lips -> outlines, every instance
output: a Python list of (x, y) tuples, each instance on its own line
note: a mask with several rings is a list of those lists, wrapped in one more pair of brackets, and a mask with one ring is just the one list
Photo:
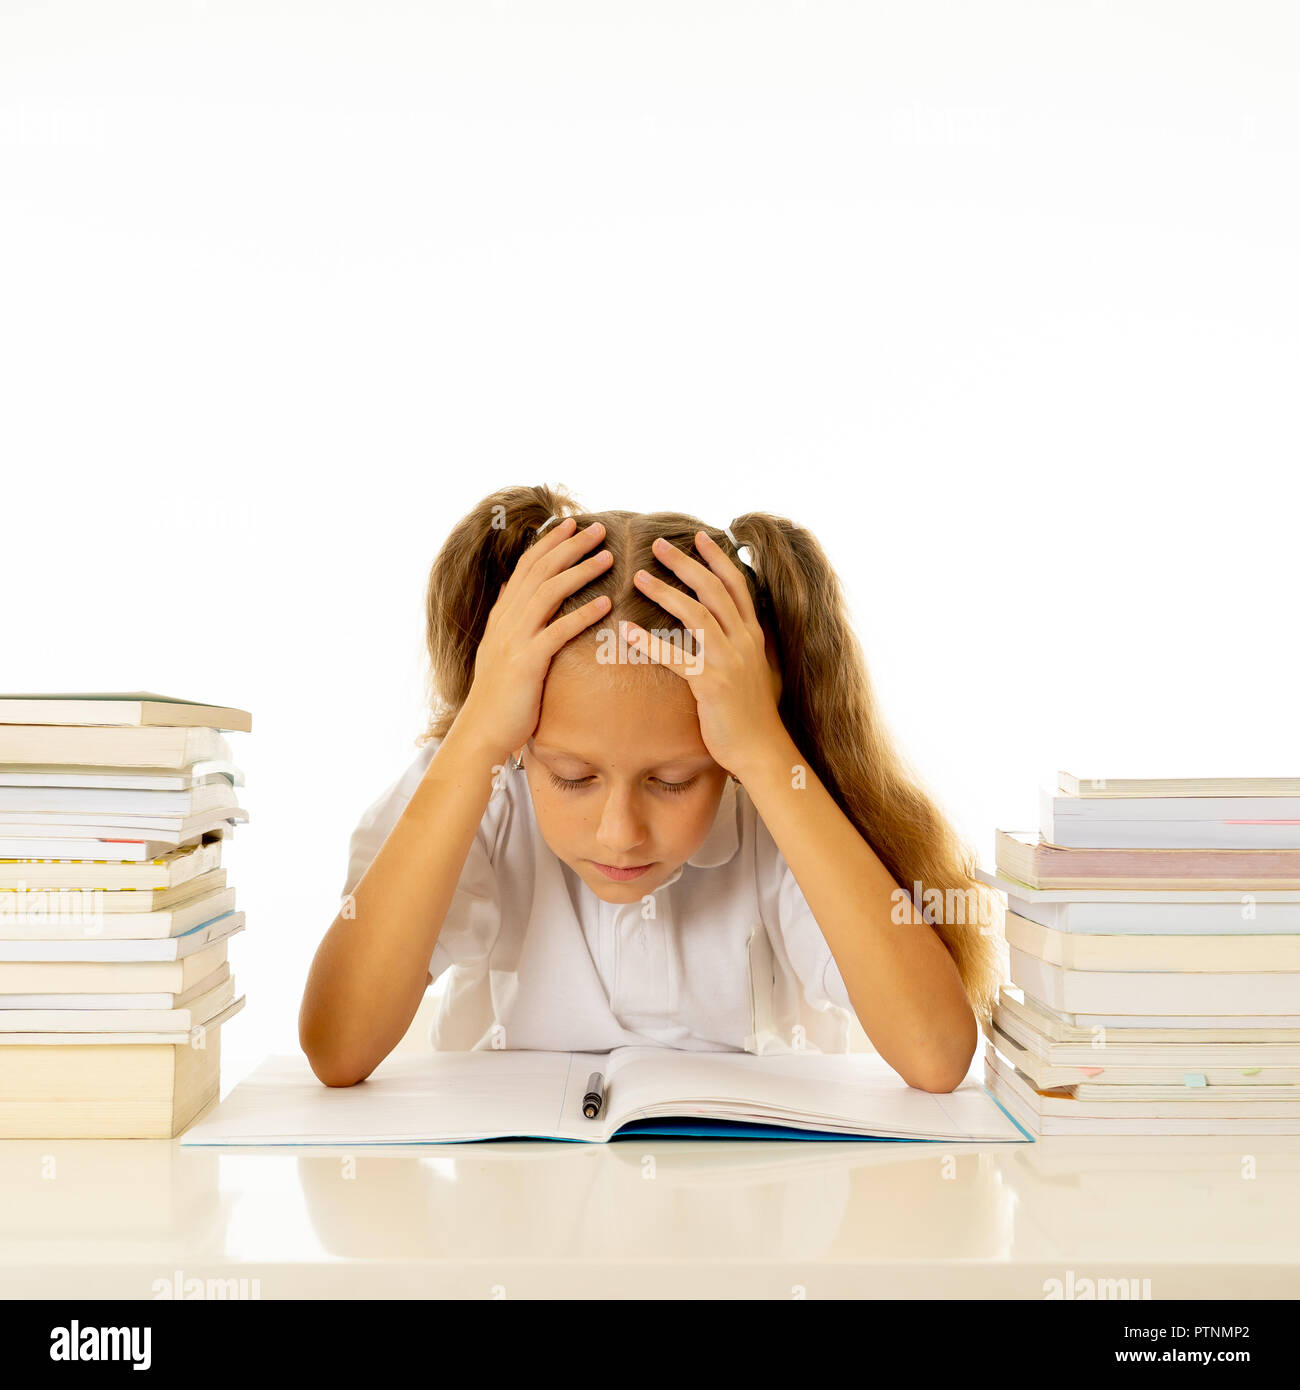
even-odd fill
[(592, 861), (594, 865), (600, 872), (613, 881), (629, 881), (639, 877), (646, 873), (652, 864), (621, 868)]

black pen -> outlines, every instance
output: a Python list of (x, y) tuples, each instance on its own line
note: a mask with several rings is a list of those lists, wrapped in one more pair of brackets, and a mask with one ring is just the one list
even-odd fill
[(604, 1079), (601, 1073), (594, 1072), (590, 1075), (587, 1085), (587, 1092), (584, 1097), (582, 1107), (584, 1115), (590, 1119), (595, 1119), (598, 1115), (602, 1106), (604, 1097)]

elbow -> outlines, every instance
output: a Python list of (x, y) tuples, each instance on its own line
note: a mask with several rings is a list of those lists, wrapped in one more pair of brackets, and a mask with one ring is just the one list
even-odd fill
[(313, 1072), (324, 1085), (330, 1087), (350, 1087), (365, 1079), (370, 1074), (366, 1069), (342, 1065), (335, 1062), (314, 1058), (308, 1054), (308, 1060)]
[(910, 1087), (938, 1094), (949, 1093), (957, 1089), (968, 1075), (976, 1047), (973, 1042), (968, 1048), (964, 1046), (955, 1053), (950, 1051), (947, 1055), (936, 1055), (920, 1060), (900, 1073)]
[(299, 1043), (313, 1073), (325, 1085), (331, 1087), (348, 1087), (366, 1079), (373, 1069), (373, 1065), (365, 1066), (342, 1050), (317, 1036), (308, 1027), (300, 1026)]
[(959, 1071), (952, 1069), (930, 1069), (904, 1076), (908, 1085), (916, 1089), (938, 1094), (949, 1093), (957, 1089), (965, 1078), (968, 1068), (964, 1067)]

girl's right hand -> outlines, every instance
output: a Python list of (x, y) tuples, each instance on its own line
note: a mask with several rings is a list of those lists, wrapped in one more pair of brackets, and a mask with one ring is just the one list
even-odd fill
[(610, 600), (601, 595), (554, 622), (549, 621), (563, 600), (591, 582), (613, 562), (607, 549), (580, 561), (580, 557), (605, 536), (600, 522), (574, 535), (574, 519), (563, 518), (521, 556), (490, 611), (476, 655), (472, 687), (456, 723), (469, 722), (479, 734), (506, 751), (519, 750), (532, 735), (540, 718), (542, 691), (552, 656), (609, 609)]

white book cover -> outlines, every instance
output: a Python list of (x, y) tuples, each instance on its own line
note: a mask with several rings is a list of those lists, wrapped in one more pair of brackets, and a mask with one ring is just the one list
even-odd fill
[(1256, 902), (1250, 894), (1231, 902), (1190, 904), (1176, 903), (1133, 903), (1049, 902), (1007, 893), (1007, 911), (1044, 927), (1070, 935), (1131, 936), (1221, 936), (1300, 935), (1300, 904)]
[(1107, 1016), (1062, 1012), (1030, 994), (1004, 984), (999, 991), (997, 1009), (1007, 1011), (1047, 1038), (1060, 1042), (1086, 1043), (1093, 1047), (1152, 1043), (1187, 1044), (1200, 1043), (1233, 1044), (1300, 1045), (1300, 1015), (1267, 1020), (1248, 1015), (1228, 1016)]
[(1238, 888), (1209, 889), (1145, 888), (1096, 889), (1092, 888), (1040, 889), (1015, 878), (984, 869), (976, 869), (976, 878), (990, 886), (1028, 902), (1094, 905), (1122, 905), (1134, 908), (1145, 908), (1152, 905), (1242, 905), (1267, 903), (1300, 908), (1300, 889)]
[(187, 1030), (206, 1024), (230, 1002), (233, 980), (228, 980), (186, 1007), (126, 1009), (0, 1010), (0, 1032), (13, 1033), (31, 1032), (140, 1031)]
[(1124, 1016), (1197, 1016), (1211, 1013), (1243, 1016), (1272, 1017), (1300, 1007), (1300, 972), (1274, 972), (1243, 974), (1092, 971), (1067, 970), (1038, 959), (1013, 946), (1009, 948), (1011, 980), (1035, 998), (1062, 1012), (1105, 1014)]
[(184, 790), (136, 790), (101, 788), (0, 786), (0, 821), (7, 823), (29, 821), (38, 824), (88, 823), (97, 825), (123, 823), (148, 829), (157, 820), (165, 826), (182, 825), (189, 816), (230, 808), (232, 812), (239, 809), (236, 790), (226, 778), (218, 777)]
[(99, 766), (20, 764), (0, 764), (0, 787), (150, 790), (186, 790), (213, 782), (219, 777), (236, 787), (244, 785), (244, 774), (234, 763), (217, 759), (196, 762), (182, 769), (144, 768), (118, 768)]
[[(25, 893), (0, 893), (0, 940), (66, 941), (173, 938), (235, 910), (236, 889), (217, 886), (215, 890), (185, 899), (172, 908), (131, 913), (119, 910), (119, 903), (107, 904), (103, 900), (123, 896), (107, 892)], [(224, 882), (224, 871), (218, 871), (213, 883)], [(63, 896), (71, 900), (65, 904), (58, 901)], [(150, 894), (137, 895), (147, 901)]]
[[(1300, 847), (1300, 798), (1277, 798), (1280, 804), (1271, 815), (1258, 814), (1259, 799), (1252, 799), (1232, 817), (1175, 817), (1152, 815), (1117, 816), (1113, 813), (1104, 816), (1071, 814), (1071, 807), (1101, 805), (1124, 808), (1159, 804), (1146, 801), (1091, 802), (1053, 796), (1048, 789), (1040, 788), (1040, 834), (1047, 843), (1064, 848), (1241, 849), (1288, 849)], [(1224, 799), (1205, 799), (1215, 806), (1230, 804)], [(1246, 814), (1249, 807), (1256, 807), (1256, 815)]]
[(1274, 971), (1300, 972), (1300, 934), (1152, 935), (1103, 935), (1060, 932), (1008, 911), (1004, 919), (1007, 944), (1039, 959), (1069, 970), (1244, 973)]
[[(193, 1046), (196, 1038), (190, 1028), (178, 1028), (173, 1026), (165, 1029), (142, 1030), (130, 1029), (109, 1032), (101, 1030), (51, 1033), (46, 1031), (0, 1032), (0, 1049), (5, 1047), (110, 1046)], [(208, 1035), (243, 1009), (246, 996), (241, 996), (209, 1018), (202, 1021), (202, 1029)], [(0, 1051), (0, 1063), (4, 1054)]]
[(223, 1006), (234, 997), (235, 978), (224, 965), (183, 992), (161, 991), (100, 994), (81, 993), (63, 994), (0, 994), (0, 1011), (82, 1010), (92, 1011), (171, 1010), (185, 1007), (200, 1008), (204, 1003)]
[(245, 913), (240, 911), (225, 913), (177, 937), (157, 939), (100, 939), (93, 936), (81, 939), (65, 940), (0, 940), (0, 961), (160, 961), (181, 959), (217, 941), (234, 935), (245, 928)]
[(0, 764), (18, 764), (183, 769), (207, 760), (233, 761), (230, 745), (214, 727), (131, 727), (0, 724)]
[(189, 727), (202, 726), (244, 732), (251, 730), (251, 717), (248, 712), (231, 707), (191, 701), (150, 692), (67, 692), (63, 693), (0, 695), (0, 724), (79, 726), (140, 726)]

